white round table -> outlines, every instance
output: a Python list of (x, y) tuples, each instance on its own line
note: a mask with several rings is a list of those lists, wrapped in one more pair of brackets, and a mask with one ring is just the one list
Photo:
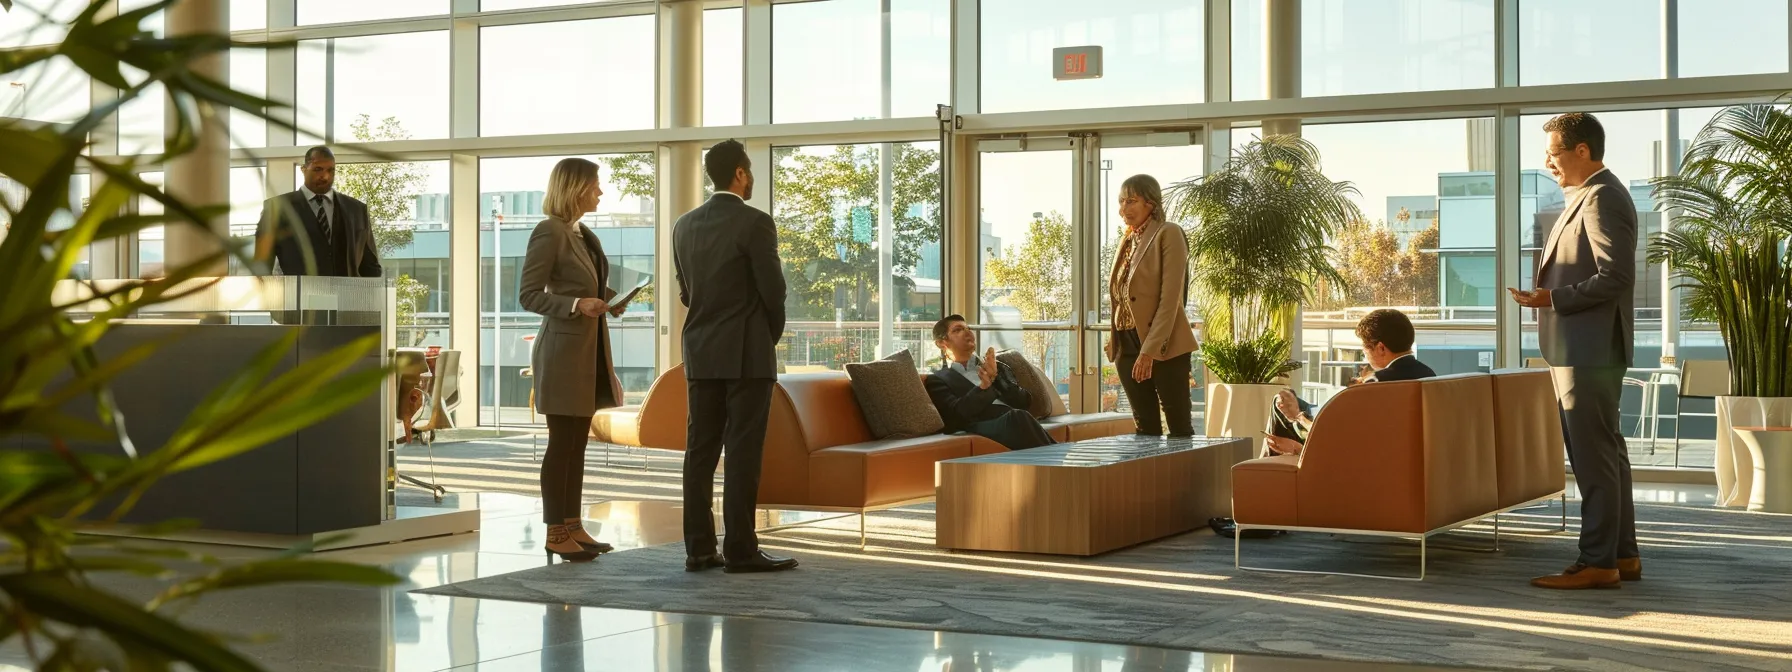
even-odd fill
[(1747, 447), (1753, 462), (1753, 477), (1747, 505), (1749, 511), (1792, 514), (1792, 427), (1733, 427), (1736, 435)]

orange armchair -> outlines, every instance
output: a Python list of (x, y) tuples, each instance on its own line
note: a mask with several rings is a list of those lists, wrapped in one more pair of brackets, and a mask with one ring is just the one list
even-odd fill
[[(1239, 530), (1263, 528), (1418, 538), (1422, 547), (1419, 580), (1425, 576), (1424, 548), (1428, 537), (1562, 493), (1560, 424), (1553, 424), (1554, 399), (1547, 372), (1519, 371), (1490, 374), (1462, 374), (1415, 381), (1380, 383), (1349, 388), (1331, 399), (1315, 422), (1302, 453), (1246, 461), (1233, 467), (1234, 516)], [(1242, 543), (1235, 542), (1235, 565), (1246, 570), (1240, 556)]]

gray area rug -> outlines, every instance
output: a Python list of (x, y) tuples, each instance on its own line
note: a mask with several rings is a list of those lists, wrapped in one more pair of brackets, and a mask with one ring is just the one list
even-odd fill
[[(1091, 558), (941, 551), (932, 546), (932, 510), (922, 507), (872, 514), (870, 549), (858, 550), (856, 519), (849, 518), (761, 534), (766, 549), (801, 558), (801, 569), (764, 576), (682, 572), (683, 547), (672, 545), (619, 552), (588, 564), (562, 564), (444, 586), (420, 592), (479, 598), (1081, 640), (1222, 652), (1450, 666), (1578, 670), (1792, 670), (1792, 518), (1691, 506), (1638, 503), (1646, 579), (1615, 590), (1552, 592), (1529, 588), (1528, 577), (1558, 570), (1574, 558), (1575, 504), (1570, 502), (1568, 534), (1559, 534), (1560, 506), (1537, 507), (1501, 516), (1501, 551), (1491, 552), (1490, 524), (1432, 538), (1428, 576), (1424, 582), (1235, 571), (1232, 541), (1200, 531)], [(1387, 574), (1417, 574), (1416, 542), (1305, 533), (1245, 543), (1246, 563), (1291, 568), (1323, 568)]]

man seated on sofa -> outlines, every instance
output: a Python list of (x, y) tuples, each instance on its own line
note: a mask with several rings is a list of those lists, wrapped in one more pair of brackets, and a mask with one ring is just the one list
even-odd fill
[[(1353, 380), (1353, 384), (1413, 380), (1434, 377), (1436, 372), (1417, 359), (1413, 352), (1415, 330), (1407, 316), (1395, 309), (1378, 309), (1361, 318), (1355, 330), (1369, 363), (1376, 371), (1365, 377)], [(1264, 440), (1265, 447), (1271, 454), (1299, 454), (1319, 409), (1294, 395), (1293, 390), (1283, 390), (1278, 394), (1271, 416), (1272, 431)]]
[(1028, 410), (1032, 396), (1021, 386), (1008, 366), (995, 360), (993, 347), (980, 357), (976, 354), (977, 337), (960, 315), (951, 315), (936, 322), (933, 328), (935, 343), (945, 357), (946, 364), (928, 377), (925, 382), (927, 392), (942, 417), (947, 432), (968, 432), (991, 439), (1013, 451), (1056, 443)]

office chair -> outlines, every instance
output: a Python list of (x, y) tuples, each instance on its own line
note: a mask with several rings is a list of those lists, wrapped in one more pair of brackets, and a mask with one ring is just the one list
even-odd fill
[(442, 409), (442, 417), (438, 419), (442, 424), (436, 425), (455, 429), (454, 413), (462, 401), (460, 383), (462, 372), (459, 359), (461, 352), (454, 350), (442, 350), (438, 354), (435, 370), (440, 381), (441, 392), (439, 398)]
[(1707, 417), (1716, 418), (1715, 407), (1711, 413), (1696, 413), (1684, 411), (1683, 407), (1685, 399), (1707, 399), (1715, 401), (1716, 397), (1730, 395), (1730, 368), (1727, 360), (1688, 360), (1681, 361), (1675, 419), (1675, 462), (1678, 467), (1683, 418), (1689, 417)]
[(434, 423), (436, 419), (435, 407), (441, 391), (441, 377), (425, 370), (420, 376), (419, 387), (424, 391), (420, 406), (412, 416), (406, 420), (407, 428), (416, 439), (422, 443), (427, 451), (431, 475), (428, 482), (400, 471), (396, 474), (401, 481), (431, 491), (436, 502), (441, 502), (446, 494), (445, 488), (437, 483), (437, 477), (433, 457), (433, 444), (435, 432)]

